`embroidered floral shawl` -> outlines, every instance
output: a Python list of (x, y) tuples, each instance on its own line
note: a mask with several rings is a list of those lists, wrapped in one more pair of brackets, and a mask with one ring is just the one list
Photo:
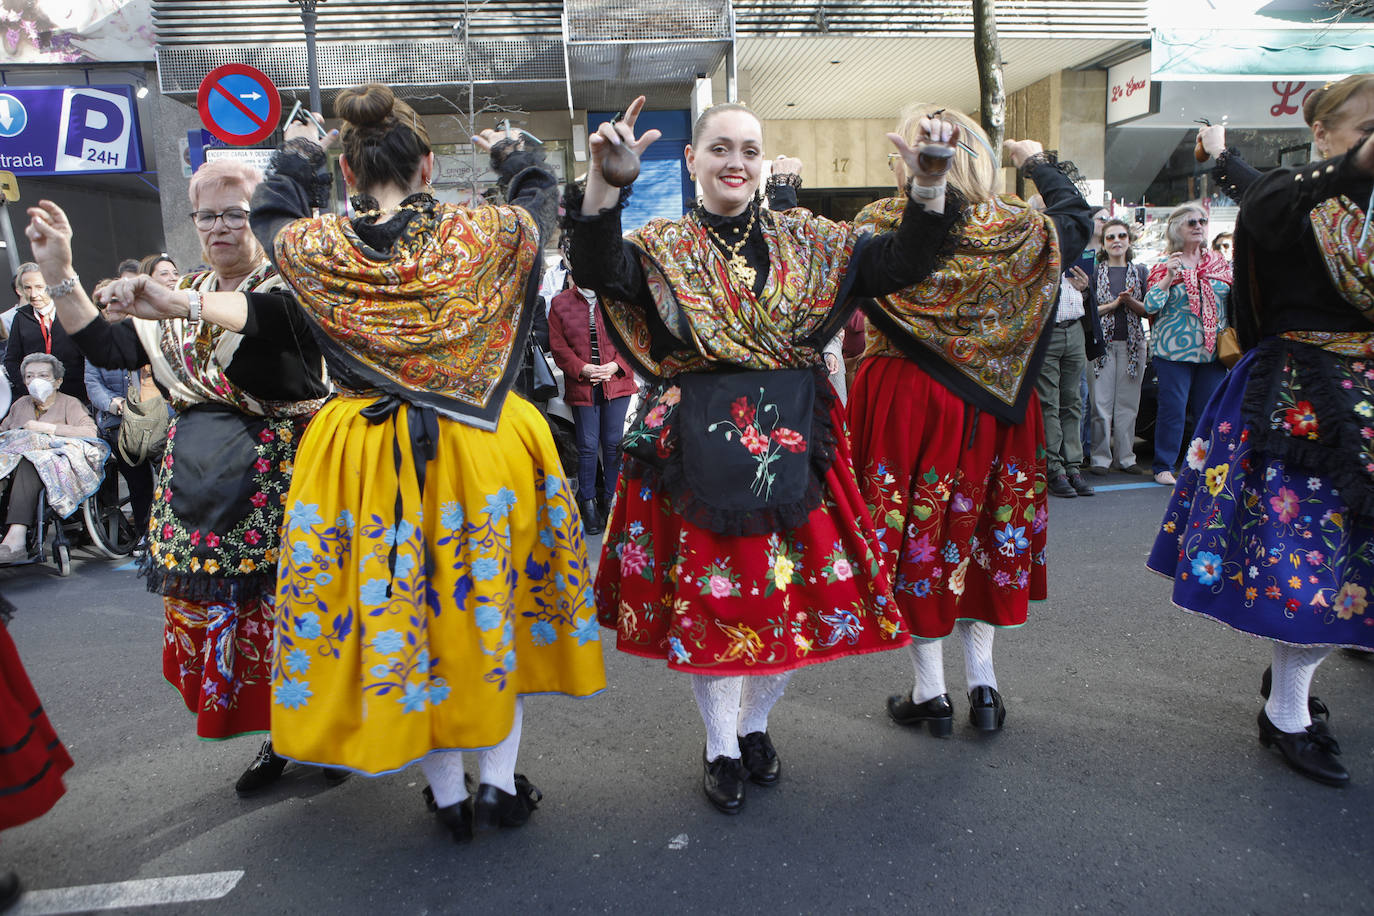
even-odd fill
[[(181, 410), (203, 403), (221, 404), (255, 416), (282, 417), (312, 415), (324, 401), (282, 402), (265, 401), (254, 397), (229, 380), (226, 371), (244, 336), (208, 322), (180, 318), (155, 320), (132, 318), (134, 326), (156, 379), (170, 392), (174, 408)], [(234, 289), (239, 293), (273, 292), (284, 288), (284, 284), (269, 262), (265, 261)], [(221, 291), (218, 276), (213, 270), (183, 277), (179, 289), (191, 288), (201, 293)]]
[(835, 309), (841, 283), (859, 232), (853, 227), (814, 216), (806, 210), (762, 211), (759, 218), (769, 253), (769, 272), (765, 287), (758, 297), (729, 270), (725, 258), (692, 213), (676, 221), (654, 220), (626, 236), (638, 248), (651, 295), (663, 324), (682, 344), (682, 349), (658, 361), (651, 356), (649, 326), (641, 308), (629, 303), (603, 299), (607, 314), (631, 358), (647, 376), (663, 377), (718, 367), (722, 363), (750, 369), (799, 368), (819, 363), (818, 347), (804, 341), (816, 332)]
[[(953, 255), (934, 273), (915, 287), (877, 300), (881, 311), (870, 330), (865, 356), (892, 355), (910, 357), (967, 402), (1014, 422), (1021, 422), (1033, 383), (1037, 343), (1053, 314), (1060, 273), (1058, 234), (1051, 219), (1010, 195), (970, 206)], [(855, 225), (888, 232), (899, 224), (905, 201), (897, 197), (871, 203), (856, 217)]]
[[(1196, 270), (1184, 270), (1176, 275), (1174, 282), (1183, 284), (1190, 310), (1202, 322), (1204, 333), (1204, 346), (1207, 353), (1215, 353), (1219, 315), (1216, 293), (1210, 281), (1216, 280), (1231, 286), (1233, 281), (1231, 264), (1217, 252), (1205, 248)], [(1147, 289), (1161, 284), (1167, 274), (1167, 260), (1154, 265), (1149, 273)]]
[(350, 219), (332, 215), (296, 220), (276, 236), (277, 261), (284, 277), (297, 292), (301, 306), (334, 345), (327, 349), (332, 359), (346, 358), (351, 369), (383, 391), (428, 405), (461, 422), (492, 430), (518, 369), (531, 317), (523, 307), (533, 271), (540, 257), (538, 228), (524, 208), (487, 206), (470, 209), (442, 203), (412, 217), (389, 253), (373, 251), (359, 238)]

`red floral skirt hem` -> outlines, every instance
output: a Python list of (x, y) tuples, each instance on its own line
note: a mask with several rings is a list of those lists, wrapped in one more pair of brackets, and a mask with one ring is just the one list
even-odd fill
[(824, 478), (824, 498), (800, 527), (753, 536), (722, 535), (693, 525), (673, 511), (669, 498), (626, 461), (620, 479), (595, 584), (600, 623), (618, 631), (617, 649), (640, 657), (664, 658), (673, 670), (724, 676), (777, 673), (837, 658), (899, 648), (910, 642), (874, 546), (875, 536), (852, 472), (841, 407), (831, 413), (837, 440), (835, 460)]
[(270, 593), (233, 601), (195, 601), (164, 596), (166, 620), (164, 635), (163, 672), (165, 679), (177, 689), (188, 710), (197, 715), (197, 737), (215, 741), (270, 730), (271, 679), (270, 668), (275, 596)]
[(10, 828), (35, 819), (48, 811), (66, 791), (62, 776), (72, 767), (73, 761), (49, 721), (27, 675), (7, 628), (0, 623), (0, 829)]
[(875, 526), (883, 560), (893, 578), (893, 591), (913, 637), (940, 638), (951, 634), (957, 619), (978, 620), (1002, 628), (1025, 624), (1029, 602), (1047, 596), (1046, 540), (1048, 515), (1043, 423), (1036, 394), (1032, 392), (1023, 423), (1012, 424), (972, 408), (908, 359), (875, 356), (860, 366), (848, 405), (854, 463), (863, 497)]

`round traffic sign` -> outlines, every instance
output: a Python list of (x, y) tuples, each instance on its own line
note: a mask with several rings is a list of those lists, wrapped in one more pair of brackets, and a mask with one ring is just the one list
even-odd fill
[(0, 93), (0, 137), (11, 138), (18, 136), (27, 127), (27, 113), (22, 103), (13, 95), (6, 93)]
[(219, 139), (231, 145), (252, 145), (265, 139), (277, 129), (281, 114), (280, 94), (269, 78), (259, 70), (245, 64), (231, 63), (216, 68), (208, 73), (199, 87), (198, 108), (203, 125)]

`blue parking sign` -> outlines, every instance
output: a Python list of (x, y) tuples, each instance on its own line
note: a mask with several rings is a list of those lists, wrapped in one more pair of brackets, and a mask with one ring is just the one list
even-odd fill
[(21, 175), (45, 176), (89, 173), (142, 172), (144, 167), (137, 111), (131, 86), (84, 86), (80, 87), (8, 87), (0, 95), (0, 168)]

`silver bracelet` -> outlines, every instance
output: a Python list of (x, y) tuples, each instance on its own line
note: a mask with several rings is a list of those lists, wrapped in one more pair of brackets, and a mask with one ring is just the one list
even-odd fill
[(188, 300), (188, 321), (197, 322), (201, 320), (202, 308), (202, 303), (200, 294), (195, 290), (189, 288), (185, 290)]
[(50, 299), (54, 299), (60, 298), (69, 294), (76, 289), (79, 283), (79, 278), (76, 274), (59, 282), (57, 285), (48, 287), (46, 291)]

